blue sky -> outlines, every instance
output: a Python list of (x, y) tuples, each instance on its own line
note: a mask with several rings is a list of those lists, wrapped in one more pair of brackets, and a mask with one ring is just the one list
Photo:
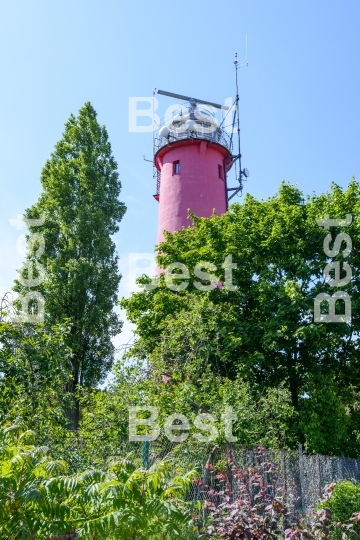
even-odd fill
[[(237, 50), (240, 62), (245, 56), (245, 35), (248, 35), (249, 67), (240, 69), (241, 123), (243, 164), (251, 173), (246, 189), (254, 196), (264, 198), (274, 194), (283, 179), (296, 184), (307, 194), (325, 192), (333, 181), (345, 187), (353, 174), (360, 179), (359, 126), (360, 33), (359, 26), (360, 4), (354, 0), (335, 1), (331, 0), (224, 0), (218, 3), (184, 0), (176, 4), (167, 1), (71, 0), (53, 1), (45, 0), (0, 0), (0, 66), (1, 70), (0, 103), (0, 294), (10, 289), (22, 257), (16, 247), (19, 235), (25, 232), (12, 227), (8, 221), (36, 201), (41, 189), (39, 178), (42, 166), (62, 133), (64, 123), (71, 112), (76, 114), (85, 101), (91, 101), (98, 113), (98, 120), (107, 127), (123, 185), (122, 199), (129, 208), (116, 238), (122, 272), (127, 273), (128, 252), (152, 252), (156, 237), (157, 205), (152, 196), (154, 192), (151, 164), (143, 160), (143, 154), (151, 160), (152, 138), (150, 133), (128, 133), (128, 98), (151, 95), (154, 87), (219, 102), (235, 94), (233, 56)], [(166, 98), (160, 98), (160, 114), (172, 103)], [(124, 279), (119, 295), (129, 292)]]

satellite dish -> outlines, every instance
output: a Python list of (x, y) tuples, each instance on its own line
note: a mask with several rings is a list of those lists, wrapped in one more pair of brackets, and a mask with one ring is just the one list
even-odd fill
[(167, 126), (163, 126), (159, 131), (159, 136), (164, 138), (168, 138), (170, 134), (170, 131), (168, 127)]
[(243, 171), (244, 176), (247, 178), (249, 177), (249, 173), (250, 174), (248, 169), (246, 168), (244, 168)]

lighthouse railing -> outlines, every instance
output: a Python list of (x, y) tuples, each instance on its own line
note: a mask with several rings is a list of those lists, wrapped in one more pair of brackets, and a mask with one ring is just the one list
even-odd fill
[(227, 149), (231, 154), (231, 138), (222, 128), (218, 128), (214, 131), (207, 130), (200, 127), (200, 128), (190, 132), (189, 130), (175, 130), (171, 131), (168, 137), (161, 137), (158, 132), (155, 136), (155, 153), (163, 147), (175, 142), (188, 139), (200, 139), (208, 141), (210, 143), (214, 143), (219, 144)]

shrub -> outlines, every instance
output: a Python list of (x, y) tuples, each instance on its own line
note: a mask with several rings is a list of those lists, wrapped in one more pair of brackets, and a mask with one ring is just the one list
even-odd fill
[(313, 513), (310, 522), (294, 511), (290, 511), (286, 504), (281, 500), (281, 487), (279, 483), (276, 468), (272, 462), (266, 460), (266, 455), (263, 447), (258, 447), (257, 457), (260, 462), (259, 467), (248, 467), (241, 469), (229, 458), (227, 473), (218, 472), (212, 464), (207, 466), (214, 479), (208, 485), (198, 480), (194, 481), (202, 487), (206, 500), (204, 507), (210, 522), (202, 527), (202, 538), (215, 539), (234, 539), (260, 540), (282, 538), (286, 540), (308, 540), (318, 538), (326, 540), (331, 522), (331, 510), (327, 508), (320, 508)]
[(183, 474), (182, 470), (175, 470), (170, 462), (162, 461), (157, 463), (148, 470), (138, 468), (136, 462), (129, 459), (114, 463), (105, 471), (92, 470), (69, 476), (65, 462), (53, 461), (48, 449), (30, 444), (36, 438), (33, 432), (20, 433), (20, 428), (14, 427), (0, 431), (0, 537), (9, 540), (47, 540), (75, 530), (79, 539), (112, 540), (119, 538), (123, 540), (168, 540), (172, 535), (186, 530), (191, 517), (183, 500), (188, 487), (194, 477), (193, 471)]
[(357, 485), (350, 481), (344, 481), (337, 484), (333, 483), (325, 487), (325, 496), (320, 506), (321, 508), (327, 507), (331, 510), (334, 523), (330, 528), (330, 539), (339, 540), (343, 537), (341, 529), (345, 530), (352, 530), (360, 535), (360, 524), (359, 520), (360, 508), (360, 485)]

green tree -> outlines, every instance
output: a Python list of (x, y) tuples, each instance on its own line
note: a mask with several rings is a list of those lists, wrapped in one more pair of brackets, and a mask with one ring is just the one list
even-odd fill
[[(347, 453), (357, 453), (356, 435), (360, 427), (358, 411), (352, 404), (358, 391), (359, 371), (359, 282), (360, 259), (356, 247), (360, 239), (360, 186), (353, 178), (346, 191), (334, 184), (328, 194), (305, 198), (297, 187), (282, 183), (277, 194), (264, 202), (247, 195), (242, 204), (233, 204), (225, 214), (207, 219), (193, 216), (193, 226), (166, 236), (166, 240), (158, 248), (158, 263), (164, 269), (173, 263), (184, 263), (190, 271), (187, 289), (174, 291), (169, 289), (162, 274), (159, 287), (139, 292), (121, 302), (131, 322), (135, 324), (138, 338), (129, 356), (152, 359), (162, 357), (164, 371), (171, 373), (179, 363), (197, 366), (193, 378), (208, 366), (216, 374), (234, 380), (240, 377), (251, 384), (251, 390), (258, 395), (265, 389), (285, 385), (296, 413), (314, 411), (304, 399), (319, 402), (314, 381), (326, 377), (336, 395), (336, 402), (351, 419), (347, 434)], [(320, 227), (316, 220), (328, 214), (333, 218), (345, 218), (346, 214), (352, 214), (352, 224), (348, 227), (331, 228), (332, 240), (340, 231), (351, 235), (354, 248), (346, 260), (353, 269), (353, 279), (342, 289), (351, 295), (353, 315), (351, 323), (316, 324), (313, 319), (314, 299), (319, 292), (334, 293), (338, 288), (331, 288), (322, 275), (324, 268), (331, 260), (323, 251), (323, 239), (330, 232)], [(196, 285), (209, 285), (211, 280), (200, 280), (194, 273), (195, 266), (204, 261), (215, 265), (213, 286), (206, 291), (197, 289)], [(323, 432), (321, 448), (329, 452), (339, 452), (339, 441), (346, 444), (342, 433), (334, 438)], [(233, 288), (226, 285), (224, 261), (229, 254), (238, 267), (233, 270)], [(301, 420), (297, 425), (299, 442), (306, 443), (304, 426)], [(337, 412), (338, 428), (343, 432), (342, 415)], [(343, 263), (343, 255), (341, 251), (333, 260)], [(144, 275), (139, 282), (145, 285), (151, 280)], [(325, 414), (332, 414), (330, 405)], [(203, 303), (199, 311), (199, 297)], [(194, 357), (201, 361), (194, 364)], [(342, 308), (338, 301), (337, 310)]]
[(47, 330), (43, 325), (0, 323), (0, 422), (2, 426), (9, 426), (15, 422), (28, 428), (36, 431), (42, 444), (52, 444), (61, 449), (66, 431), (65, 411), (69, 404), (64, 389), (71, 379), (70, 360), (70, 351), (65, 343), (69, 329), (64, 325), (59, 325)]
[[(30, 219), (44, 217), (44, 225), (37, 227), (29, 226), (30, 233), (41, 233), (45, 241), (44, 251), (39, 260), (45, 271), (44, 281), (36, 288), (43, 294), (45, 301), (45, 324), (50, 327), (66, 319), (70, 320), (71, 328), (66, 341), (72, 352), (72, 382), (69, 389), (73, 394), (78, 385), (88, 387), (96, 384), (103, 380), (112, 364), (114, 349), (111, 338), (120, 332), (122, 323), (113, 309), (116, 303), (118, 287), (121, 277), (118, 270), (118, 259), (112, 237), (119, 229), (119, 222), (125, 213), (125, 205), (118, 199), (121, 187), (116, 162), (113, 158), (106, 128), (98, 124), (95, 110), (89, 102), (80, 109), (77, 119), (72, 114), (66, 124), (62, 139), (56, 145), (53, 153), (43, 168), (41, 179), (43, 190), (36, 204), (25, 211), (25, 218)], [(26, 262), (20, 273), (23, 278), (28, 278), (31, 266), (35, 277), (39, 275), (36, 257), (41, 241), (37, 239), (31, 243)], [(21, 278), (16, 281), (14, 290), (23, 294), (30, 290)], [(78, 425), (79, 413), (79, 403), (77, 399), (73, 421), (75, 429)]]

